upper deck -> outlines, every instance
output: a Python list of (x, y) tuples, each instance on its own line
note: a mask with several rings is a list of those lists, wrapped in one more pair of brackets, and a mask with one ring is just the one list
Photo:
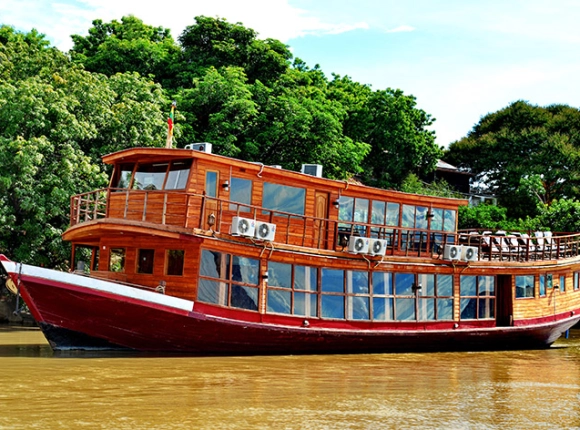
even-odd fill
[[(373, 188), (342, 181), (337, 181), (192, 150), (156, 148), (133, 148), (105, 156), (104, 161), (115, 166), (108, 188), (77, 195), (71, 198), (71, 228), (65, 234), (65, 239), (79, 238), (76, 234), (82, 226), (101, 220), (107, 222), (120, 222), (127, 226), (152, 228), (178, 232), (184, 234), (204, 233), (246, 236), (254, 240), (254, 234), (239, 230), (237, 223), (243, 220), (275, 226), (275, 234), (262, 237), (256, 234), (255, 240), (286, 246), (300, 247), (305, 252), (348, 252), (377, 257), (390, 256), (435, 258), (462, 261), (504, 261), (522, 262), (561, 259), (578, 255), (580, 237), (576, 234), (532, 235), (501, 232), (457, 232), (457, 209), (468, 202), (462, 200), (423, 196)], [(378, 242), (381, 248), (372, 248)]]

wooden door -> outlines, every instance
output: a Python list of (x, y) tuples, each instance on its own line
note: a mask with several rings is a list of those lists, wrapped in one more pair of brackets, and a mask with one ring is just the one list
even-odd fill
[(328, 240), (329, 236), (327, 222), (325, 221), (328, 217), (328, 208), (329, 194), (324, 192), (317, 191), (315, 195), (315, 216), (316, 218), (313, 224), (314, 230), (313, 238), (314, 240), (313, 246), (322, 249), (328, 248)]
[(497, 275), (496, 296), (497, 303), (496, 312), (497, 312), (496, 319), (496, 325), (505, 327), (513, 325), (513, 294), (512, 287), (513, 277), (510, 275)]

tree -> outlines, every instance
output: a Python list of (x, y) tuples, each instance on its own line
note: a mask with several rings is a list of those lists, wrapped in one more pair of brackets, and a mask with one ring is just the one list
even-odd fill
[(240, 23), (231, 24), (224, 19), (199, 16), (195, 18), (196, 24), (186, 27), (178, 39), (183, 50), (179, 80), (180, 86), (187, 86), (193, 79), (203, 76), (210, 67), (217, 69), (224, 67), (241, 67), (244, 71), (249, 82), (253, 83), (258, 80), (267, 85), (274, 83), (289, 67), (292, 55), (287, 46), (275, 39), (259, 40), (254, 30), (245, 27)]
[(414, 96), (407, 96), (400, 90), (391, 89), (372, 91), (369, 86), (353, 82), (350, 78), (335, 76), (330, 85), (331, 97), (341, 101), (347, 113), (344, 123), (344, 134), (356, 141), (368, 143), (371, 149), (362, 164), (364, 172), (363, 179), (366, 183), (385, 188), (393, 187), (398, 188), (409, 173), (424, 174), (433, 170), (442, 154), (441, 149), (436, 146), (434, 132), (426, 129), (433, 121), (430, 115), (417, 107)]
[(88, 190), (97, 185), (104, 185), (106, 180), (99, 172), (99, 168), (92, 163), (79, 149), (70, 144), (53, 145), (46, 137), (21, 138), (9, 139), (2, 137), (0, 141), (0, 207), (0, 250), (18, 261), (39, 265), (66, 267), (66, 262), (70, 254), (70, 248), (62, 244), (61, 235), (68, 224), (70, 196), (79, 192)]
[[(535, 106), (523, 101), (518, 101), (497, 112), (486, 115), (465, 138), (451, 144), (445, 156), (446, 160), (475, 174), (475, 181), (482, 183), (487, 190), (498, 197), (500, 204), (508, 208), (508, 215), (512, 218), (534, 216), (538, 213), (537, 198), (549, 204), (556, 199), (577, 197), (580, 183), (580, 110), (562, 105), (543, 107)], [(537, 178), (541, 180), (542, 190), (529, 186)], [(522, 178), (527, 186), (522, 186)]]
[(106, 23), (99, 19), (93, 21), (93, 27), (89, 29), (89, 36), (72, 35), (74, 45), (70, 52), (73, 62), (83, 65), (86, 70), (111, 76), (117, 73), (136, 72), (145, 77), (152, 76), (155, 81), (171, 89), (174, 82), (177, 66), (181, 52), (179, 47), (175, 42), (168, 29), (146, 25), (139, 19), (133, 16), (126, 16), (121, 18), (121, 22), (116, 20)]
[(260, 112), (254, 128), (251, 133), (265, 164), (279, 164), (289, 169), (298, 170), (302, 163), (321, 164), (325, 166), (325, 175), (332, 178), (343, 179), (362, 172), (362, 161), (370, 148), (366, 143), (355, 141), (343, 133), (343, 122), (346, 117), (345, 107), (339, 101), (330, 99), (328, 91), (328, 83), (323, 73), (316, 66), (313, 70), (303, 69), (293, 69), (284, 74), (270, 89), (256, 83), (254, 92)]
[[(0, 251), (23, 262), (52, 266), (64, 266), (69, 253), (60, 236), (69, 223), (70, 203), (71, 195), (106, 186), (106, 177), (101, 171), (100, 158), (105, 150), (118, 150), (131, 145), (150, 146), (163, 146), (166, 127), (162, 106), (170, 106), (158, 85), (133, 73), (117, 74), (109, 78), (82, 70), (45, 46), (42, 37), (32, 37), (1, 28), (5, 42), (0, 48), (5, 57), (3, 73), (8, 79), (0, 81)], [(25, 73), (26, 70), (36, 70), (35, 74)]]

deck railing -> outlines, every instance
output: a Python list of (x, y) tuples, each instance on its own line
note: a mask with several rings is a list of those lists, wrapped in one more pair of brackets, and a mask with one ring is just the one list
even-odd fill
[(119, 219), (192, 229), (196, 228), (230, 234), (233, 216), (239, 216), (276, 225), (275, 242), (324, 250), (348, 250), (348, 240), (353, 237), (378, 238), (386, 241), (386, 255), (444, 257), (446, 245), (459, 245), (472, 247), (477, 250), (475, 259), (481, 261), (503, 260), (516, 261), (559, 259), (578, 255), (580, 251), (580, 234), (561, 234), (543, 238), (521, 234), (491, 234), (475, 231), (445, 232), (389, 226), (306, 216), (249, 205), (199, 194), (179, 191), (137, 190), (107, 188), (72, 196), (71, 201), (71, 226), (90, 221), (104, 218)]

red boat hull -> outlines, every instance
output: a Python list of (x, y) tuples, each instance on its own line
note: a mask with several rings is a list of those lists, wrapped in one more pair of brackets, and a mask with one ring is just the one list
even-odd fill
[[(374, 353), (379, 352), (424, 351), (490, 350), (546, 348), (580, 319), (580, 314), (554, 321), (527, 326), (505, 327), (433, 329), (409, 325), (405, 328), (357, 329), (322, 327), (314, 325), (302, 326), (295, 320), (293, 325), (285, 325), (273, 320), (262, 321), (253, 313), (234, 311), (237, 320), (207, 313), (219, 309), (212, 306), (183, 301), (176, 304), (163, 302), (167, 296), (148, 292), (142, 297), (139, 289), (122, 286), (123, 294), (78, 285), (89, 278), (67, 274), (67, 282), (14, 271), (11, 275), (19, 287), (21, 294), (54, 350), (81, 349), (129, 349), (141, 351), (181, 353), (207, 355), (230, 354)], [(248, 320), (239, 320), (239, 315), (248, 314)], [(79, 277), (79, 284), (69, 283)]]

